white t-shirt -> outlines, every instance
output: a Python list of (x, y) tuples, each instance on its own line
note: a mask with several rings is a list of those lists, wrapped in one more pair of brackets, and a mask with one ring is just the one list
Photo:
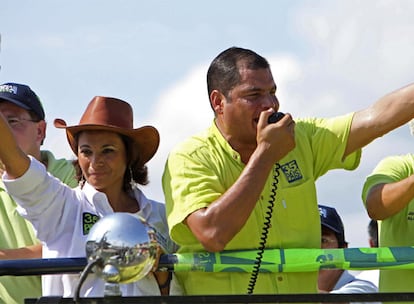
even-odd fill
[[(31, 156), (31, 163), (29, 169), (20, 177), (16, 179), (9, 179), (6, 173), (2, 177), (7, 190), (19, 205), (19, 213), (33, 224), (37, 237), (43, 242), (43, 258), (82, 257), (86, 256), (85, 246), (89, 230), (98, 219), (113, 212), (105, 194), (98, 191), (86, 183), (82, 189), (78, 188), (72, 189), (65, 185), (59, 180), (48, 173), (43, 165)], [(164, 204), (148, 199), (136, 186), (132, 194), (139, 203), (140, 211), (136, 214), (142, 217), (162, 235), (167, 239), (166, 248), (170, 254), (178, 249), (169, 237)], [(73, 297), (79, 280), (79, 274), (42, 275), (42, 287), (44, 296), (54, 296)], [(127, 284), (121, 284), (120, 288), (123, 296), (160, 295), (159, 287), (153, 274), (149, 273), (146, 277), (138, 281)], [(90, 274), (84, 282), (80, 293), (80, 297), (103, 297), (105, 282), (94, 274)]]
[(365, 270), (360, 272), (356, 277), (359, 279), (372, 282), (378, 289), (379, 283), (379, 269), (375, 269), (373, 270)]
[[(368, 280), (353, 275), (349, 272), (346, 269), (342, 274), (334, 288), (330, 293), (340, 294), (345, 293), (373, 293), (378, 292), (378, 285), (376, 285), (372, 282)], [(361, 302), (351, 302), (354, 303), (363, 303)], [(371, 303), (376, 303), (374, 302), (368, 302)]]

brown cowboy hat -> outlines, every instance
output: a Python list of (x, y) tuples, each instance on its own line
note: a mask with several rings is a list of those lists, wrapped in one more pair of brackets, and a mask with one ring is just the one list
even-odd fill
[(111, 97), (95, 96), (88, 105), (78, 125), (71, 126), (67, 126), (66, 122), (62, 119), (54, 119), (54, 126), (57, 128), (62, 128), (66, 129), (67, 140), (76, 156), (78, 154), (77, 147), (76, 136), (80, 131), (98, 130), (115, 132), (126, 136), (132, 139), (135, 144), (136, 152), (140, 157), (140, 162), (142, 166), (151, 159), (157, 150), (159, 145), (159, 134), (156, 128), (149, 126), (145, 126), (135, 129), (133, 127), (133, 111), (131, 106), (125, 101)]

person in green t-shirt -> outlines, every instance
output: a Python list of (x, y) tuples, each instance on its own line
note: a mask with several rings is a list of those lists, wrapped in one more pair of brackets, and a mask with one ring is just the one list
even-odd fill
[[(385, 247), (414, 246), (414, 154), (410, 153), (403, 155), (396, 155), (386, 157), (379, 162), (370, 175), (366, 178), (362, 192), (362, 199), (369, 216), (378, 221), (378, 246)], [(412, 292), (413, 288), (414, 274), (414, 270), (380, 270), (379, 287), (379, 292)]]
[[(61, 159), (56, 159), (50, 151), (39, 150), (45, 138), (46, 130), (45, 113), (39, 98), (29, 86), (17, 83), (5, 83), (0, 86), (0, 111), (6, 118), (11, 127), (18, 144), (25, 153), (31, 155), (39, 160), (46, 166), (48, 171), (65, 183), (72, 187), (77, 185), (74, 166), (69, 160)], [(17, 205), (11, 197), (6, 192), (2, 181), (0, 178), (0, 259), (17, 259), (42, 258), (42, 247), (36, 237), (32, 226), (29, 222), (19, 215), (16, 209)], [(37, 298), (42, 295), (41, 282), (40, 276), (0, 276), (0, 303), (16, 304), (22, 304), (26, 298)], [(3, 170), (0, 162), (0, 174)]]
[[(210, 104), (215, 117), (208, 129), (191, 137), (178, 145), (170, 152), (164, 171), (162, 181), (169, 227), (172, 239), (181, 246), (179, 252), (217, 252), (225, 250), (258, 250), (258, 261), (262, 248), (320, 248), (321, 229), (316, 194), (316, 180), (330, 170), (340, 168), (351, 170), (358, 166), (362, 148), (376, 138), (381, 136), (414, 118), (414, 84), (385, 96), (371, 106), (363, 110), (334, 118), (314, 118), (294, 120), (291, 114), (287, 113), (276, 123), (268, 122), (279, 109), (279, 101), (276, 96), (277, 87), (267, 60), (253, 51), (232, 46), (218, 55), (212, 62), (207, 73), (207, 86)], [(187, 295), (208, 294), (249, 294), (304, 293), (317, 292), (317, 272), (289, 273), (276, 273), (208, 272), (195, 271), (175, 273)], [(200, 254), (201, 263), (204, 256)]]

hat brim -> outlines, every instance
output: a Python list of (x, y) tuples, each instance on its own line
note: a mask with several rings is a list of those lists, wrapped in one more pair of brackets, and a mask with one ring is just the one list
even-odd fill
[(76, 135), (83, 131), (108, 131), (117, 133), (129, 137), (134, 143), (135, 152), (138, 153), (140, 160), (140, 164), (143, 165), (149, 161), (155, 154), (159, 146), (159, 133), (156, 128), (149, 126), (145, 126), (134, 129), (124, 129), (119, 127), (90, 124), (71, 126), (67, 126), (65, 121), (61, 119), (55, 119), (54, 126), (58, 128), (66, 129), (66, 133), (69, 144), (76, 156), (78, 153), (77, 148)]
[(333, 232), (341, 234), (342, 232), (336, 228), (335, 228), (332, 226), (328, 224), (321, 222), (321, 225), (333, 231)]

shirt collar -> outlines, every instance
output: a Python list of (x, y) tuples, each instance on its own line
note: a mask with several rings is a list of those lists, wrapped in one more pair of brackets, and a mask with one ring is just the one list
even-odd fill
[(152, 206), (149, 200), (140, 189), (136, 186), (134, 186), (133, 189), (134, 196), (138, 202), (140, 211), (137, 213), (141, 216), (145, 218), (149, 218), (149, 217), (152, 213)]
[[(113, 210), (105, 194), (96, 190), (95, 188), (86, 182), (83, 187), (82, 190), (86, 197), (89, 203), (95, 205), (95, 208), (105, 210), (111, 210), (113, 213)], [(138, 203), (140, 211), (137, 214), (147, 219), (152, 212), (152, 206), (149, 200), (137, 186), (134, 186), (133, 190), (133, 195), (136, 199)]]

